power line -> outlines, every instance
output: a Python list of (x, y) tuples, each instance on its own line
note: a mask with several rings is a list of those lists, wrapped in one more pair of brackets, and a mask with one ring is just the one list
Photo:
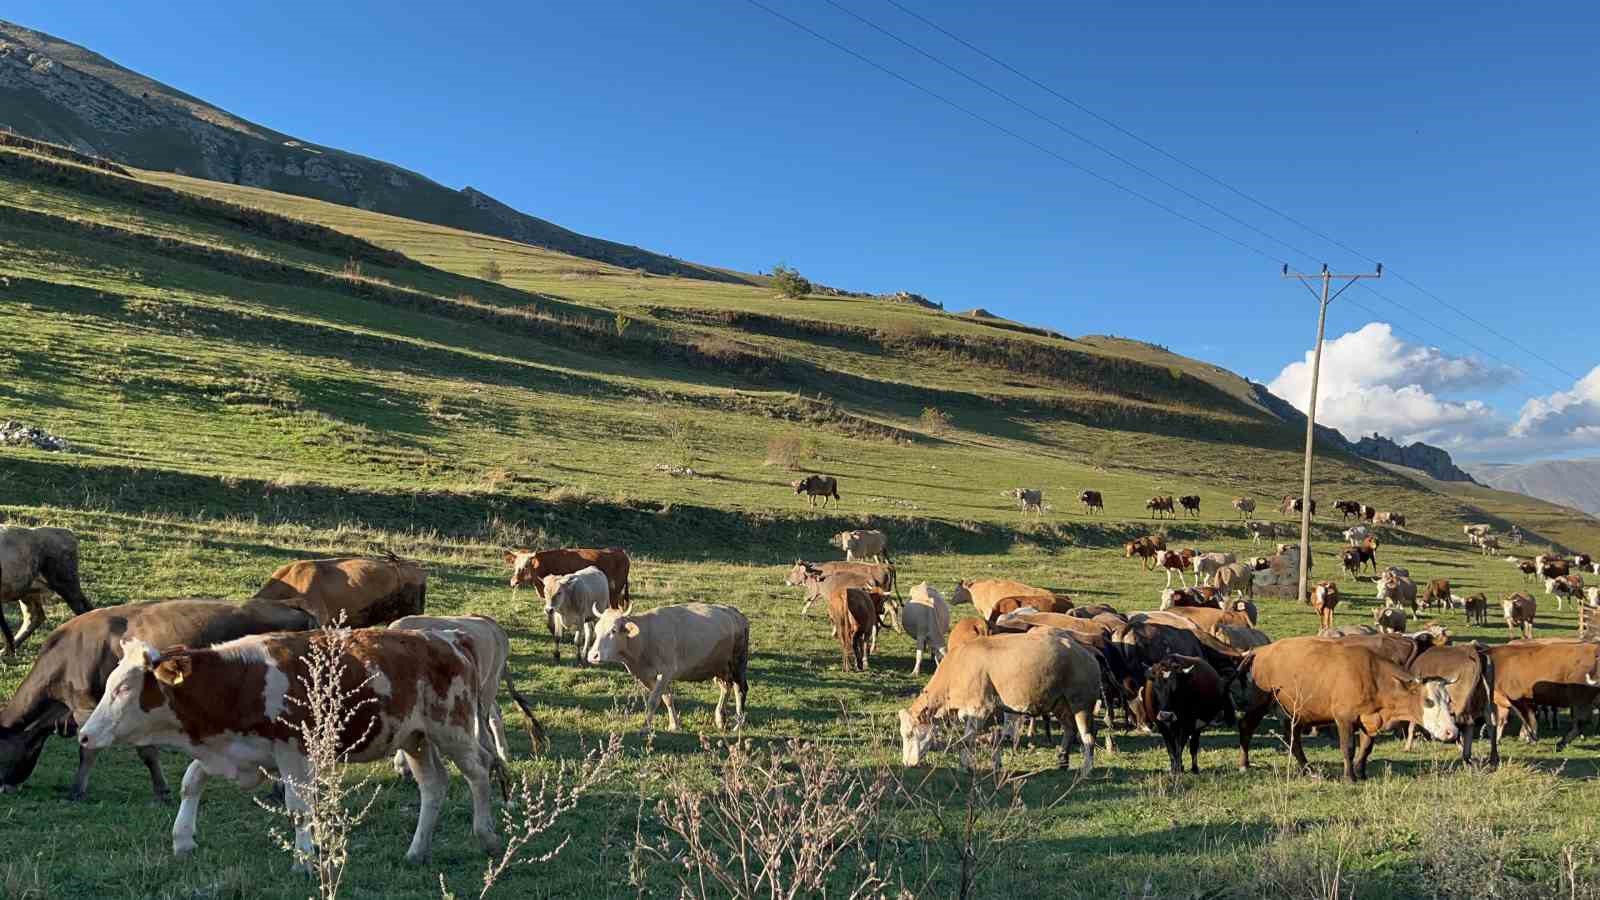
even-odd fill
[[(1154, 152), (1336, 247), (1371, 263), (1378, 262), (1375, 258), (1239, 188), (1160, 146), (1093, 109), (997, 57), (896, 0), (884, 0), (893, 7), (992, 63)], [(1575, 381), (1581, 377), (1502, 333), (1404, 275), (1391, 269), (1389, 274), (1499, 339)]]
[[(1284, 262), (1281, 258), (1080, 163), (880, 63), (758, 0), (745, 0), (750, 4), (844, 54), (1070, 167), (1086, 174), (1181, 220), (1189, 223), (1274, 263)], [(1285, 242), (1189, 193), (1048, 118), (973, 77), (896, 37), (900, 42), (1036, 116), (1052, 123), (1088, 144), (1206, 205), (1233, 220), (1306, 258), (1314, 259), (1313, 254)], [(1489, 358), (1528, 377), (1542, 381), (1555, 390), (1565, 390), (1504, 359), (1387, 295), (1372, 291), (1380, 298)], [(850, 12), (854, 17), (892, 37), (891, 33)], [(1387, 318), (1363, 304), (1355, 303), (1376, 317)], [(848, 13), (847, 9), (830, 0), (832, 5)], [(1425, 338), (1418, 338), (1425, 345), (1431, 342)]]

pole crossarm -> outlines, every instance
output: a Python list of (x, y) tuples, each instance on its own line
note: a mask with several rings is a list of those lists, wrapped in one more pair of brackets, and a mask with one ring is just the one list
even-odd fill
[[(1299, 548), (1298, 585), (1299, 597), (1304, 602), (1309, 602), (1310, 535), (1312, 472), (1316, 410), (1322, 351), (1324, 341), (1327, 309), (1333, 300), (1359, 280), (1382, 277), (1382, 264), (1378, 263), (1373, 273), (1335, 274), (1325, 264), (1320, 272), (1312, 274), (1291, 271), (1286, 263), (1282, 269), (1282, 278), (1298, 280), (1318, 299), (1319, 309), (1316, 340), (1313, 353), (1310, 395), (1308, 401), (1301, 499), (1301, 524)], [(1338, 290), (1330, 293), (1331, 285), (1337, 279), (1345, 282)], [(1320, 293), (1311, 285), (1314, 281), (1322, 283)]]

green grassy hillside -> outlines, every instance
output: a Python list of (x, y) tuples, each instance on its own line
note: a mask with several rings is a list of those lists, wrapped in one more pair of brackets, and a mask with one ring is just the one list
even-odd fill
[[(623, 672), (551, 665), (538, 611), (507, 588), (499, 551), (511, 545), (622, 544), (635, 555), (635, 595), (643, 606), (694, 599), (738, 604), (752, 620), (750, 739), (802, 736), (837, 744), (864, 768), (897, 764), (892, 713), (920, 688), (904, 636), (887, 635), (870, 675), (843, 674), (823, 616), (805, 616), (781, 577), (795, 557), (834, 558), (826, 537), (846, 526), (888, 531), (905, 584), (1008, 575), (1130, 610), (1155, 606), (1163, 579), (1122, 558), (1118, 542), (1152, 527), (1141, 506), (1151, 493), (1199, 493), (1205, 514), (1165, 526), (1180, 544), (1255, 553), (1227, 499), (1250, 494), (1272, 521), (1275, 498), (1297, 489), (1299, 433), (1258, 406), (1238, 376), (1136, 341), (1062, 338), (883, 301), (818, 297), (783, 301), (761, 287), (648, 276), (507, 241), (297, 197), (137, 171), (129, 177), (11, 149), (0, 153), (0, 416), (42, 426), (72, 442), (70, 453), (0, 447), (0, 510), (8, 522), (70, 526), (83, 537), (85, 590), (101, 605), (184, 595), (247, 596), (284, 560), (391, 549), (430, 566), (429, 609), (491, 613), (513, 634), (515, 668), (564, 759), (613, 730), (628, 734), (625, 769), (567, 823), (575, 837), (556, 864), (514, 869), (499, 889), (506, 896), (634, 895), (626, 863), (636, 828), (655, 834), (649, 803), (680, 779), (702, 784), (710, 761), (695, 733), (710, 729), (710, 688), (679, 690), (690, 733), (639, 737), (639, 693)], [(1295, 896), (1336, 863), (1361, 895), (1466, 895), (1456, 873), (1468, 852), (1503, 896), (1557, 891), (1564, 859), (1591, 885), (1596, 871), (1587, 781), (1597, 766), (1592, 737), (1559, 756), (1550, 741), (1506, 747), (1508, 766), (1488, 775), (1456, 771), (1451, 748), (1380, 743), (1373, 782), (1353, 788), (1331, 782), (1336, 750), (1314, 741), (1319, 777), (1288, 777), (1271, 736), (1262, 736), (1256, 771), (1235, 774), (1229, 734), (1208, 737), (1200, 777), (1170, 780), (1157, 739), (1123, 733), (1096, 773), (1048, 810), (1039, 802), (1072, 786), (1071, 776), (1049, 771), (1030, 787), (1026, 839), (982, 882), (985, 896)], [(170, 859), (171, 810), (147, 808), (148, 784), (131, 752), (106, 752), (84, 805), (61, 800), (76, 761), (70, 743), (54, 740), (28, 786), (0, 801), (0, 835), (21, 851), (2, 869), (6, 895), (295, 896), (304, 892), (266, 831), (276, 822), (228, 785), (207, 790), (196, 858)], [(1595, 525), (1515, 495), (1430, 483), (1340, 454), (1319, 457), (1316, 496), (1355, 498), (1408, 513), (1413, 530), (1386, 534), (1380, 559), (1496, 597), (1523, 586), (1515, 570), (1464, 545), (1459, 525), (1491, 516), (1522, 523), (1541, 542), (1600, 549)], [(457, 783), (426, 872), (398, 865), (415, 815), (414, 787), (391, 783), (359, 839), (350, 896), (436, 896), (438, 870), (462, 893), (480, 872)], [(919, 815), (894, 811), (874, 852), (909, 883), (948, 896), (953, 852)], [(813, 513), (789, 491), (790, 463), (840, 478), (840, 508)], [(1277, 637), (1315, 630), (1306, 607), (1264, 600), (1262, 626)], [(1003, 495), (1015, 486), (1043, 487), (1050, 510), (1035, 522)], [(1571, 609), (1540, 611), (1541, 635), (1572, 633)], [(1319, 520), (1319, 565), (1330, 568), (1340, 523)], [(1085, 487), (1105, 492), (1107, 514), (1086, 517), (1073, 499)], [(1453, 612), (1444, 619), (1461, 637), (1504, 640), (1504, 627), (1470, 628)], [(0, 676), (8, 694), (32, 663), (35, 641)], [(676, 894), (669, 870), (645, 872), (647, 894)], [(1047, 768), (1052, 753), (1036, 745), (1018, 761)], [(1341, 623), (1369, 618), (1367, 602), (1340, 609)], [(489, 258), (505, 273), (501, 284), (475, 277)]]

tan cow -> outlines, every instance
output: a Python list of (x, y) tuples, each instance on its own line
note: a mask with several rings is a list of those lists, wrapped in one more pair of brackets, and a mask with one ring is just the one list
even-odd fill
[(598, 622), (596, 639), (587, 656), (590, 664), (620, 663), (648, 692), (643, 730), (650, 731), (657, 704), (665, 703), (671, 731), (678, 731), (680, 723), (671, 688), (674, 681), (717, 681), (720, 692), (713, 719), (720, 730), (724, 728), (723, 708), (730, 689), (735, 693), (735, 714), (742, 723), (748, 689), (746, 677), (749, 657), (749, 625), (746, 616), (733, 606), (693, 603), (660, 607), (637, 614), (609, 608)]
[(1298, 766), (1308, 766), (1301, 742), (1308, 728), (1332, 725), (1337, 732), (1343, 761), (1343, 776), (1348, 782), (1366, 778), (1366, 764), (1376, 736), (1400, 722), (1419, 722), (1439, 741), (1455, 741), (1459, 731), (1450, 710), (1449, 679), (1416, 675), (1359, 645), (1347, 641), (1310, 637), (1289, 638), (1250, 651), (1237, 671), (1250, 690), (1250, 697), (1239, 722), (1242, 770), (1248, 769), (1250, 740), (1265, 714), (1276, 704), (1289, 722), (1289, 750)]
[(958, 582), (951, 605), (971, 603), (983, 619), (989, 619), (995, 606), (999, 601), (1008, 597), (1034, 596), (1053, 600), (1055, 594), (1048, 589), (1035, 587), (1019, 581), (1003, 579), (982, 579)]
[(889, 563), (887, 551), (887, 538), (884, 532), (876, 530), (856, 530), (841, 532), (834, 536), (833, 542), (845, 552), (848, 561), (855, 561), (863, 559), (873, 560), (883, 563)]
[(308, 612), (323, 626), (338, 624), (356, 628), (382, 626), (404, 616), (423, 614), (425, 607), (427, 572), (420, 565), (391, 555), (385, 558), (351, 557), (305, 560), (286, 564), (275, 571), (253, 599), (274, 601)]
[(1494, 667), (1494, 701), (1498, 717), (1497, 730), (1502, 737), (1509, 711), (1514, 711), (1522, 724), (1521, 738), (1525, 742), (1537, 740), (1538, 724), (1535, 711), (1538, 706), (1569, 707), (1574, 711), (1570, 730), (1556, 743), (1558, 752), (1579, 735), (1591, 716), (1600, 691), (1596, 686), (1595, 677), (1600, 661), (1600, 643), (1562, 639), (1558, 640), (1518, 641), (1489, 648), (1489, 655)]
[(345, 632), (319, 631), (246, 637), (206, 649), (176, 649), (161, 653), (140, 640), (124, 641), (122, 660), (107, 679), (105, 693), (79, 732), (80, 745), (93, 752), (115, 743), (169, 746), (194, 758), (182, 782), (182, 800), (173, 831), (174, 853), (182, 857), (195, 849), (195, 823), (202, 786), (208, 776), (231, 778), (248, 790), (262, 782), (264, 768), (282, 774), (287, 809), (297, 814), (296, 860), (315, 854), (301, 786), (312, 783), (311, 762), (299, 737), (311, 726), (310, 669), (314, 653), (329, 653), (342, 684), (349, 683), (348, 725), (340, 730), (337, 750), (345, 762), (371, 762), (402, 750), (421, 791), (419, 818), (407, 857), (413, 863), (425, 861), (450, 779), (444, 760), (453, 762), (471, 786), (473, 830), (487, 854), (498, 857), (502, 846), (494, 826), (489, 785), (493, 754), (481, 741), (480, 680), (471, 639), (457, 631), (438, 634), (403, 630), (361, 629)]
[(968, 617), (956, 622), (951, 628), (946, 648), (946, 657), (962, 644), (979, 637), (985, 637), (992, 633), (987, 621), (983, 619)]
[(1225, 593), (1237, 593), (1243, 597), (1254, 597), (1254, 568), (1250, 563), (1235, 562), (1217, 569), (1214, 578), (1214, 583), (1217, 588)]
[(504, 551), (503, 560), (512, 567), (511, 588), (532, 586), (540, 598), (544, 600), (543, 586), (547, 576), (572, 574), (594, 565), (607, 575), (609, 590), (609, 606), (626, 610), (631, 606), (630, 568), (631, 560), (625, 550), (613, 547), (604, 549), (592, 548), (563, 548), (537, 551), (521, 548)]
[[(960, 740), (963, 757), (970, 754), (973, 741), (981, 729), (997, 724), (1006, 712), (1032, 716), (1053, 715), (1063, 723), (1060, 756), (1062, 766), (1070, 764), (1070, 722), (1075, 725), (1085, 757), (1082, 772), (1092, 769), (1094, 750), (1092, 711), (1102, 695), (1100, 669), (1093, 654), (1074, 640), (1040, 629), (1024, 634), (977, 637), (951, 650), (919, 696), (899, 716), (903, 763), (907, 766), (919, 766), (925, 754), (939, 745), (938, 725), (953, 719), (962, 729)], [(1002, 742), (994, 741), (994, 769), (1000, 769)]]
[[(29, 528), (18, 526), (0, 526), (0, 634), (4, 638), (6, 656), (13, 654), (16, 646), (24, 642), (45, 619), (43, 604), (51, 593), (57, 594), (77, 615), (88, 611), (94, 607), (83, 593), (79, 583), (79, 546), (77, 536), (69, 530), (57, 528)], [(4, 615), (4, 606), (16, 602), (22, 609), (21, 627), (15, 638)]]

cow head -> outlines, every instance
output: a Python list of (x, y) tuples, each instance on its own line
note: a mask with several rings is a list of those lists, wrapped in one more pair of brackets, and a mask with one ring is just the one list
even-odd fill
[(1178, 590), (1172, 589), (1164, 589), (1161, 594), (1160, 609), (1163, 611), (1171, 609), (1176, 603), (1180, 595)]
[(104, 692), (90, 717), (79, 729), (80, 745), (87, 750), (99, 750), (118, 742), (140, 744), (143, 737), (164, 726), (176, 726), (177, 722), (170, 706), (172, 688), (182, 684), (191, 671), (191, 660), (182, 654), (164, 657), (143, 640), (127, 639), (122, 642), (123, 657), (107, 679)]
[(9, 728), (0, 726), (0, 793), (14, 793), (29, 778), (39, 759), (46, 740), (54, 730), (53, 722), (43, 721), (28, 727)]
[(536, 575), (537, 563), (535, 551), (522, 549), (504, 550), (503, 559), (512, 569), (512, 574), (510, 578), (510, 586), (514, 588), (532, 585), (537, 591), (541, 586)]
[(910, 709), (901, 709), (898, 714), (899, 729), (902, 742), (902, 763), (909, 768), (920, 765), (924, 756), (932, 750), (936, 749), (936, 730), (934, 722), (926, 717), (914, 716)]
[(599, 618), (595, 625), (595, 639), (586, 659), (592, 665), (622, 662), (626, 659), (636, 658), (635, 644), (641, 638), (641, 629), (634, 619), (619, 610), (608, 609)]
[(802, 586), (810, 582), (820, 580), (822, 574), (820, 569), (805, 561), (797, 560), (785, 580), (786, 585), (791, 587)]
[(1420, 677), (1395, 675), (1395, 679), (1410, 692), (1414, 693), (1418, 698), (1421, 709), (1421, 724), (1435, 739), (1444, 742), (1454, 742), (1459, 734), (1451, 707), (1451, 699), (1448, 688), (1457, 682), (1457, 677), (1444, 678), (1435, 676)]
[(1170, 723), (1175, 719), (1174, 706), (1189, 677), (1198, 668), (1196, 664), (1185, 665), (1162, 659), (1147, 671), (1146, 682), (1142, 695), (1145, 702), (1147, 716), (1157, 723)]
[(958, 581), (949, 600), (949, 605), (972, 604), (974, 601), (969, 589), (971, 583), (967, 581)]

